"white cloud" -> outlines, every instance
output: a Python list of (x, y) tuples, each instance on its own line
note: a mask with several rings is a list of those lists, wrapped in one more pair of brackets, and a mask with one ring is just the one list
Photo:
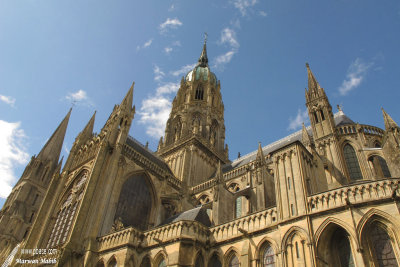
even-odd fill
[(155, 81), (160, 82), (165, 75), (165, 73), (156, 65), (155, 65), (153, 70), (154, 72), (154, 76), (155, 74), (154, 79)]
[(176, 8), (174, 4), (173, 4), (169, 7), (168, 11), (170, 12), (175, 10)]
[(347, 77), (339, 88), (338, 90), (339, 90), (340, 95), (345, 95), (352, 90), (359, 86), (365, 77), (366, 74), (368, 69), (374, 64), (373, 62), (365, 63), (362, 59), (358, 58), (353, 62), (352, 62), (349, 68), (347, 73)]
[(221, 44), (228, 44), (233, 48), (238, 49), (240, 45), (239, 44), (236, 37), (236, 33), (233, 29), (227, 28), (226, 28), (222, 30), (221, 35), (219, 42)]
[(178, 91), (179, 87), (179, 83), (174, 83), (171, 82), (164, 84), (160, 86), (156, 89), (156, 94), (159, 96), (166, 94), (175, 93)]
[(136, 47), (137, 51), (141, 49), (146, 48), (150, 46), (151, 46), (151, 45), (153, 41), (153, 39), (150, 39), (147, 41), (141, 46), (140, 45)]
[(0, 198), (5, 198), (8, 196), (12, 189), (13, 184), (16, 182), (17, 178), (14, 173), (14, 168), (20, 165), (26, 164), (29, 158), (29, 156), (24, 145), (24, 140), (26, 136), (24, 132), (20, 127), (20, 122), (13, 123), (0, 120), (0, 188)]
[(73, 105), (78, 104), (86, 105), (89, 106), (93, 106), (93, 104), (87, 95), (86, 91), (82, 90), (79, 90), (73, 93), (70, 93), (64, 98), (72, 102)]
[(242, 16), (246, 16), (249, 8), (253, 7), (258, 1), (259, 0), (233, 0), (232, 2), (234, 6), (234, 7), (238, 9), (242, 15)]
[(165, 124), (168, 119), (171, 107), (171, 101), (167, 98), (163, 96), (157, 96), (146, 99), (142, 101), (142, 105), (138, 113), (140, 116), (139, 122), (146, 125), (146, 133), (151, 136), (158, 139), (160, 137), (164, 134)]
[(261, 16), (266, 17), (267, 15), (268, 14), (264, 11), (259, 11), (259, 13)]
[(194, 64), (189, 64), (182, 67), (179, 70), (173, 71), (170, 73), (174, 76), (179, 76), (183, 74), (185, 74), (191, 70), (196, 66), (196, 63), (192, 63)]
[(7, 104), (8, 104), (13, 107), (15, 103), (15, 98), (8, 96), (0, 95), (0, 101), (2, 101)]
[(230, 62), (233, 56), (236, 52), (237, 51), (231, 50), (224, 54), (218, 56), (215, 60), (214, 66), (217, 67), (217, 68)]
[(163, 32), (169, 29), (174, 29), (178, 28), (178, 27), (183, 25), (183, 24), (180, 20), (176, 18), (172, 19), (171, 18), (167, 18), (167, 20), (161, 24), (160, 23), (159, 27), (162, 33)]
[(173, 51), (173, 48), (171, 47), (165, 47), (164, 50), (165, 53), (168, 54)]
[(308, 113), (307, 110), (301, 111), (303, 110), (299, 109), (298, 110), (297, 114), (295, 118), (290, 117), (289, 119), (289, 123), (288, 130), (295, 130), (301, 127), (303, 122), (305, 123), (309, 121)]

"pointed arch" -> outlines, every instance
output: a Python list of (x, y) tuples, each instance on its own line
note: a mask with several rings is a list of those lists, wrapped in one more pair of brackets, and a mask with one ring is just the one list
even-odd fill
[(156, 267), (166, 267), (167, 265), (167, 254), (162, 250), (160, 250), (154, 257), (154, 262), (153, 266)]
[(142, 259), (140, 265), (140, 267), (151, 267), (151, 259), (149, 255), (145, 255)]
[(400, 264), (400, 253), (399, 246), (400, 242), (398, 234), (395, 229), (399, 229), (399, 223), (390, 215), (382, 211), (375, 209), (370, 209), (363, 217), (360, 221), (356, 231), (359, 231), (362, 244), (365, 252), (363, 256), (364, 256), (366, 262), (374, 262), (374, 266), (386, 266), (385, 263), (389, 266), (395, 266)]
[(277, 254), (279, 253), (279, 248), (277, 244), (273, 239), (268, 237), (264, 237), (259, 243), (257, 246), (256, 251), (256, 259), (258, 259), (261, 265), (261, 267), (272, 267), (279, 266)]
[(362, 171), (361, 170), (359, 160), (356, 152), (354, 148), (350, 142), (345, 142), (343, 145), (343, 153), (347, 169), (349, 176), (349, 178), (351, 182), (363, 179)]
[(115, 211), (114, 221), (121, 221), (124, 227), (132, 226), (141, 230), (146, 230), (154, 217), (155, 212), (154, 208), (156, 201), (156, 196), (154, 186), (149, 175), (145, 172), (135, 172), (126, 176), (121, 187)]
[(107, 267), (117, 267), (118, 265), (115, 255), (112, 255), (107, 264)]
[(193, 265), (195, 267), (205, 267), (205, 264), (203, 255), (200, 249), (195, 255)]
[(283, 238), (282, 237), (281, 247), (281, 251), (284, 251), (289, 240), (293, 235), (297, 233), (304, 240), (309, 244), (311, 241), (309, 235), (306, 230), (298, 226), (292, 226), (285, 234)]
[(240, 266), (239, 255), (240, 255), (238, 251), (235, 247), (230, 247), (225, 254), (224, 259), (224, 267), (238, 267)]
[(354, 231), (350, 225), (339, 219), (334, 217), (329, 217), (323, 221), (315, 233), (315, 243), (317, 247), (320, 241), (321, 236), (325, 230), (330, 228), (329, 227), (335, 226), (343, 228), (347, 233), (351, 236), (352, 240), (356, 241), (357, 245), (360, 242), (357, 238), (358, 235)]
[(97, 262), (96, 267), (105, 267), (104, 261), (105, 260), (101, 259)]

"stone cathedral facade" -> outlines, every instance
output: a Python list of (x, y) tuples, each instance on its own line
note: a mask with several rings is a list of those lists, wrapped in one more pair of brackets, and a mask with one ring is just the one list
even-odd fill
[(208, 267), (339, 266), (399, 266), (400, 260), (400, 126), (383, 110), (384, 129), (354, 122), (340, 109), (334, 114), (326, 94), (307, 64), (308, 84), (304, 97), (312, 125), (268, 145), (255, 144), (255, 151), (232, 161), (228, 158), (228, 146), (225, 141), (224, 107), (220, 82), (209, 67), (205, 42), (197, 66), (182, 78), (164, 133), (155, 153), (128, 135), (136, 111), (133, 105), (133, 84), (120, 104), (115, 106), (104, 126), (98, 134), (93, 133), (95, 114), (89, 121), (84, 129), (78, 134), (64, 165), (59, 157), (70, 114), (66, 116), (40, 153), (32, 158), (18, 182), (13, 189), (0, 213), (0, 259), (13, 266), (42, 266), (46, 265), (43, 259), (55, 266), (92, 266), (97, 267), (134, 266), (149, 267), (182, 266)]

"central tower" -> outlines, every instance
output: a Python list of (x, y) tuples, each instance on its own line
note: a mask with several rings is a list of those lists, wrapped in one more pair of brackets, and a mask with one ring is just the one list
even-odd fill
[(177, 178), (178, 178), (189, 186), (193, 186), (206, 181), (213, 175), (217, 168), (219, 162), (228, 163), (228, 148), (225, 142), (224, 107), (220, 90), (220, 83), (217, 79), (216, 75), (209, 69), (206, 45), (206, 39), (200, 57), (196, 66), (181, 79), (180, 87), (172, 103), (172, 109), (168, 120), (166, 126), (164, 138), (160, 139), (157, 153), (166, 161)]

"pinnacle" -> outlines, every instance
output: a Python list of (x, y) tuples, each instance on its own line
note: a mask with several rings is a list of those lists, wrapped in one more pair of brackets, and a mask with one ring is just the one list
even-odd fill
[(383, 115), (384, 119), (385, 127), (386, 131), (387, 131), (394, 128), (399, 128), (398, 124), (393, 120), (383, 108), (381, 108), (382, 110)]
[(130, 109), (132, 109), (133, 97), (134, 83), (133, 81), (132, 85), (120, 105), (122, 107), (126, 107)]
[(314, 91), (312, 92), (317, 93), (321, 88), (312, 72), (310, 68), (308, 63), (306, 63), (307, 70), (308, 76), (308, 90), (310, 91)]
[(207, 50), (206, 46), (207, 38), (207, 34), (205, 34), (205, 38), (202, 51), (198, 61), (198, 65), (202, 67), (208, 67), (208, 63)]

